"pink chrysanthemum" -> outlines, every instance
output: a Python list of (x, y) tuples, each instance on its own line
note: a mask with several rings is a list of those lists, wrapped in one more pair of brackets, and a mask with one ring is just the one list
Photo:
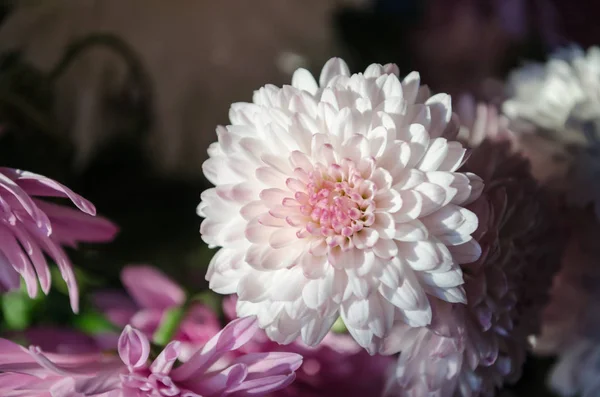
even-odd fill
[[(38, 281), (43, 292), (47, 294), (50, 288), (51, 280), (49, 268), (44, 255), (48, 255), (57, 264), (68, 287), (72, 309), (78, 311), (78, 290), (71, 264), (61, 245), (74, 247), (79, 242), (102, 242), (112, 240), (117, 232), (116, 226), (104, 218), (92, 218), (97, 213), (94, 205), (58, 182), (30, 172), (0, 167), (0, 292), (20, 287), (20, 275), (24, 279), (28, 293), (32, 297), (36, 296), (38, 291)], [(83, 214), (76, 210), (41, 200), (37, 197), (64, 197), (70, 199)]]
[[(275, 393), (271, 397), (349, 397), (380, 396), (384, 390), (387, 372), (394, 364), (394, 357), (379, 355), (370, 355), (354, 341), (350, 335), (329, 332), (318, 346), (310, 347), (298, 340), (286, 345), (281, 345), (270, 340), (264, 332), (260, 331), (239, 351), (250, 352), (267, 352), (271, 351), (288, 352), (293, 352), (303, 356), (303, 362), (296, 372), (296, 379), (293, 384)], [(224, 299), (223, 306), (226, 318), (235, 318), (236, 297), (232, 296)]]
[(449, 95), (441, 94), (430, 97), (426, 87), (421, 87), (418, 73), (411, 73), (400, 82), (396, 65), (370, 65), (363, 74), (350, 75), (347, 65), (340, 59), (332, 59), (323, 67), (318, 84), (308, 70), (296, 70), (291, 85), (280, 88), (268, 85), (255, 92), (252, 103), (236, 103), (230, 110), (231, 125), (217, 128), (218, 142), (211, 145), (204, 167), (205, 176), (217, 186), (204, 192), (197, 212), (205, 218), (201, 227), (202, 238), (212, 247), (222, 247), (212, 259), (207, 275), (212, 290), (224, 294), (238, 294), (237, 315), (255, 315), (270, 338), (281, 343), (290, 343), (300, 336), (310, 346), (321, 341), (340, 314), (357, 343), (374, 352), (397, 318), (415, 327), (431, 322), (431, 311), (427, 294), (452, 302), (465, 302), (462, 273), (457, 263), (477, 260), (481, 250), (470, 234), (477, 228), (477, 217), (462, 206), (476, 198), (481, 189), (481, 180), (473, 174), (455, 172), (464, 160), (465, 148), (450, 138), (455, 131)]
[[(128, 324), (142, 332), (150, 339), (161, 325), (168, 310), (183, 307), (186, 302), (186, 295), (182, 288), (157, 269), (149, 266), (135, 266), (131, 265), (125, 267), (121, 273), (121, 280), (130, 297), (116, 291), (102, 291), (95, 294), (94, 302), (110, 321), (119, 327), (123, 327)], [(181, 343), (181, 359), (185, 360), (201, 347), (221, 329), (217, 315), (204, 305), (196, 303), (187, 308), (184, 316), (173, 339)]]
[(223, 362), (223, 358), (250, 340), (258, 328), (254, 318), (249, 317), (232, 321), (186, 362), (176, 366), (181, 350), (181, 343), (176, 341), (170, 343), (151, 361), (151, 345), (143, 333), (127, 325), (118, 341), (118, 351), (120, 358), (93, 354), (65, 355), (44, 353), (38, 348), (33, 347), (28, 350), (7, 340), (0, 339), (0, 391), (4, 397), (36, 396), (41, 397), (93, 396), (98, 397), (214, 397), (227, 395), (233, 397), (262, 396), (286, 386), (294, 380), (294, 372), (302, 362), (301, 356), (293, 353), (254, 353), (241, 355)]
[(537, 186), (530, 174), (528, 164), (521, 156), (511, 153), (510, 143), (503, 139), (510, 134), (504, 130), (506, 123), (498, 119), (495, 109), (481, 105), (477, 109), (475, 123), (469, 126), (469, 141), (479, 144), (463, 168), (481, 174), (486, 186), (480, 198), (468, 207), (479, 217), (479, 226), (474, 236), (482, 247), (482, 256), (478, 261), (462, 265), (468, 302), (466, 306), (437, 301), (434, 307), (434, 321), (429, 327), (411, 328), (399, 323), (386, 342), (385, 350), (389, 353), (401, 351), (396, 372), (390, 379), (387, 392), (391, 396), (421, 396), (434, 394), (438, 396), (493, 396), (498, 387), (518, 379), (526, 353), (528, 336), (538, 331), (541, 311), (560, 257), (558, 235), (545, 224), (549, 213)]

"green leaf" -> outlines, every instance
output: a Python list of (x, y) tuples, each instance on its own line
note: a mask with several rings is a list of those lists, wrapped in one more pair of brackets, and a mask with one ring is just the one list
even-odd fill
[(209, 290), (200, 293), (195, 295), (191, 298), (191, 302), (198, 302), (206, 306), (212, 310), (216, 315), (220, 316), (222, 313), (222, 296), (215, 293)]
[(341, 317), (338, 317), (338, 318), (333, 325), (331, 329), (334, 333), (343, 334), (344, 334), (348, 333), (347, 327), (345, 325)]
[(183, 318), (185, 313), (185, 309), (181, 307), (176, 307), (166, 311), (158, 328), (155, 332), (153, 336), (153, 342), (160, 346), (165, 346), (171, 341), (178, 329)]
[(35, 302), (19, 290), (7, 293), (2, 296), (2, 314), (6, 327), (10, 330), (24, 330), (31, 324), (33, 317), (32, 315)]
[[(74, 267), (74, 272), (80, 292), (83, 292), (89, 288), (87, 287), (96, 287), (102, 285), (103, 280), (95, 276), (89, 274), (77, 267)], [(68, 295), (68, 289), (67, 285), (62, 276), (58, 267), (52, 265), (51, 270), (52, 284), (53, 288), (63, 294)]]
[(68, 289), (67, 285), (62, 276), (59, 269), (55, 266), (51, 266), (50, 269), (51, 273), (52, 287), (63, 294), (68, 295)]
[(78, 329), (85, 333), (90, 335), (94, 335), (109, 332), (118, 332), (121, 330), (113, 324), (101, 313), (93, 311), (90, 311), (74, 317), (73, 321), (73, 325)]

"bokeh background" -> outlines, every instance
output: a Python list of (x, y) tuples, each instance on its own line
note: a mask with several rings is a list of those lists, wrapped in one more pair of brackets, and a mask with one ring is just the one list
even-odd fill
[[(101, 214), (115, 221), (122, 230), (114, 243), (100, 247), (89, 246), (71, 254), (84, 289), (107, 283), (118, 285), (119, 268), (128, 263), (147, 263), (158, 266), (193, 292), (205, 288), (204, 273), (212, 252), (203, 245), (198, 233), (200, 219), (194, 214), (200, 192), (208, 186), (201, 173), (208, 145), (215, 139), (214, 126), (226, 123), (230, 103), (250, 100), (253, 91), (266, 83), (286, 84), (297, 67), (305, 67), (317, 74), (328, 57), (343, 56), (355, 71), (371, 63), (397, 62), (403, 75), (415, 69), (433, 90), (458, 95), (468, 92), (492, 102), (503, 96), (502, 80), (511, 69), (529, 60), (542, 60), (553, 48), (573, 42), (586, 46), (600, 43), (600, 5), (581, 0), (197, 0), (21, 0), (0, 4), (0, 154), (3, 166), (27, 169), (57, 179), (94, 202)], [(97, 319), (72, 316), (58, 282), (57, 287), (48, 298), (31, 303), (16, 299), (2, 301), (2, 333), (12, 332), (33, 322), (70, 323), (82, 328), (100, 326)], [(543, 383), (552, 358), (529, 360), (522, 381), (509, 391), (515, 396), (550, 396)], [(23, 318), (8, 318), (19, 304)]]

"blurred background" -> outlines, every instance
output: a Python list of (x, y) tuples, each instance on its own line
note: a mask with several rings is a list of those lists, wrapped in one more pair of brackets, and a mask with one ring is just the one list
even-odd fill
[[(304, 67), (317, 74), (328, 58), (341, 55), (356, 72), (373, 62), (399, 64), (402, 75), (416, 69), (432, 90), (457, 95), (468, 92), (492, 102), (502, 100), (504, 78), (510, 70), (528, 60), (543, 60), (552, 49), (575, 41), (584, 47), (600, 43), (599, 4), (581, 0), (316, 0), (38, 0), (14, 0), (0, 4), (0, 153), (3, 166), (27, 169), (61, 181), (94, 202), (101, 214), (115, 221), (122, 229), (115, 243), (97, 249), (91, 246), (70, 254), (76, 264), (85, 267), (86, 281), (118, 282), (118, 270), (126, 263), (149, 263), (160, 267), (192, 291), (204, 287), (204, 270), (212, 253), (204, 246), (198, 233), (200, 219), (194, 214), (200, 192), (208, 186), (201, 173), (208, 145), (215, 140), (215, 126), (226, 123), (230, 103), (251, 100), (252, 91), (267, 83), (288, 84), (295, 68)], [(543, 386), (546, 370), (551, 360), (529, 360), (523, 379), (513, 390), (514, 395), (550, 396)], [(69, 311), (68, 305), (56, 305), (56, 311)]]

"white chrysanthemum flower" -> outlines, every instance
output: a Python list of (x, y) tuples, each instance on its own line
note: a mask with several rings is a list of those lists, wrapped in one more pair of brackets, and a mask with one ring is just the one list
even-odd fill
[(509, 81), (508, 91), (511, 96), (503, 105), (503, 111), (511, 119), (513, 128), (520, 133), (536, 132), (521, 139), (530, 157), (539, 157), (540, 147), (547, 146), (553, 149), (555, 156), (545, 155), (542, 167), (536, 167), (537, 161), (533, 161), (535, 175), (547, 175), (553, 159), (560, 159), (563, 165), (559, 163), (555, 174), (550, 176), (554, 185), (560, 186), (564, 189), (571, 204), (584, 207), (591, 203), (596, 207), (596, 214), (600, 219), (600, 190), (595, 182), (600, 169), (600, 48), (592, 47), (586, 52), (575, 45), (558, 51), (553, 54), (547, 64), (531, 64), (513, 72)]
[(477, 198), (483, 185), (476, 175), (456, 172), (466, 153), (460, 143), (443, 138), (459, 130), (452, 120), (450, 97), (442, 93), (431, 97), (426, 87), (420, 87), (419, 75), (413, 72), (400, 82), (396, 65), (370, 65), (363, 74), (350, 75), (347, 65), (341, 59), (332, 59), (323, 67), (318, 84), (309, 72), (301, 68), (294, 73), (291, 86), (277, 87), (268, 85), (255, 92), (252, 103), (236, 103), (230, 109), (230, 126), (217, 128), (218, 141), (209, 148), (210, 159), (204, 163), (204, 174), (216, 187), (203, 192), (197, 213), (205, 218), (201, 226), (202, 239), (212, 247), (222, 247), (212, 260), (207, 275), (211, 289), (221, 294), (238, 294), (237, 315), (255, 315), (271, 339), (286, 344), (301, 336), (306, 344), (317, 345), (340, 315), (358, 343), (374, 352), (396, 319), (415, 327), (431, 323), (431, 310), (427, 293), (449, 302), (465, 302), (462, 273), (458, 264), (476, 260), (480, 254), (479, 244), (470, 237), (477, 227), (477, 216), (460, 206)]
[(531, 63), (513, 72), (509, 78), (508, 87), (510, 99), (503, 104), (503, 111), (510, 119), (530, 122), (536, 126), (551, 130), (562, 131), (566, 129), (568, 121), (577, 124), (600, 118), (600, 48), (592, 47), (586, 53), (578, 47), (573, 46), (558, 51), (552, 55), (546, 64)]

